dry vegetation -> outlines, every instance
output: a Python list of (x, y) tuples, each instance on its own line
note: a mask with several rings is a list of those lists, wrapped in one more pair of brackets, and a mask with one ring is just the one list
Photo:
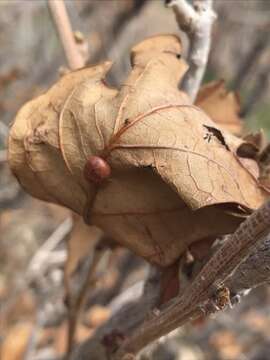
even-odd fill
[[(270, 314), (269, 309), (269, 236), (239, 268), (237, 274), (225, 281), (226, 268), (218, 277), (231, 290), (232, 298), (218, 296), (215, 303), (221, 308), (238, 299), (235, 295), (248, 288), (263, 284), (244, 297), (240, 304), (210, 317), (187, 321), (198, 309), (198, 302), (187, 311), (180, 295), (192, 294), (192, 282), (214, 250), (235, 239), (225, 234), (233, 233), (240, 223), (267, 200), (269, 192), (268, 127), (254, 135), (249, 134), (249, 128), (257, 129), (269, 119), (269, 18), (270, 8), (268, 0), (236, 1), (216, 0), (214, 8), (219, 17), (214, 25), (211, 51), (205, 77), (207, 84), (202, 86), (193, 105), (189, 95), (193, 96), (188, 84), (179, 92), (178, 85), (187, 69), (186, 65), (188, 37), (180, 31), (172, 10), (157, 0), (66, 1), (73, 30), (80, 30), (72, 40), (75, 52), (66, 62), (62, 47), (66, 37), (60, 43), (45, 1), (2, 1), (0, 5), (0, 109), (0, 352), (2, 360), (57, 360), (74, 351), (71, 359), (103, 359), (121, 348), (134, 350), (136, 342), (129, 334), (138, 333), (146, 341), (145, 328), (137, 328), (145, 318), (150, 319), (148, 337), (151, 332), (151, 318), (156, 329), (161, 306), (178, 293), (184, 316), (183, 326), (142, 352), (141, 359), (218, 360), (268, 360)], [(6, 161), (7, 137), (12, 123), (9, 139), (9, 166)], [(98, 65), (71, 72), (84, 63)], [(170, 33), (180, 36), (161, 35), (145, 40), (147, 36)], [(159, 330), (158, 336), (168, 332), (163, 324)], [(21, 187), (11, 173), (10, 168), (19, 180)], [(41, 200), (32, 199), (24, 190)], [(190, 295), (189, 304), (196, 300)]]

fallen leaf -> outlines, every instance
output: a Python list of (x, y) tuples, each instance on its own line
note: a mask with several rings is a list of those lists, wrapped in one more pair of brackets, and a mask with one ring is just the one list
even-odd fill
[(243, 123), (239, 115), (240, 111), (240, 102), (238, 94), (232, 91), (228, 91), (225, 87), (225, 83), (224, 80), (219, 80), (208, 83), (201, 87), (196, 100), (196, 105), (203, 109), (210, 118), (220, 126), (225, 129), (235, 134), (240, 134), (242, 131)]

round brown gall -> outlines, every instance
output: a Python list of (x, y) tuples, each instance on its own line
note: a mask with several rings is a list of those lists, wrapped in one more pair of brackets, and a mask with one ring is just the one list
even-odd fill
[(98, 156), (90, 156), (87, 160), (84, 167), (84, 176), (87, 181), (97, 184), (101, 183), (111, 175), (111, 169), (109, 164), (102, 158)]

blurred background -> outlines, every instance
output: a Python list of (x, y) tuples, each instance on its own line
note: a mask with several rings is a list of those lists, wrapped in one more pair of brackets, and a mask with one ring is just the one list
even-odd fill
[[(63, 268), (66, 257), (65, 243), (61, 239), (50, 254), (51, 259), (42, 270), (33, 270), (33, 264), (46, 244), (59, 235), (59, 227), (63, 240), (67, 234), (69, 211), (32, 199), (22, 191), (9, 171), (6, 159), (6, 142), (9, 127), (16, 113), (23, 103), (46, 90), (59, 76), (59, 67), (67, 66), (64, 54), (47, 7), (45, 0), (0, 0), (0, 250), (0, 347), (2, 360), (51, 360), (60, 359), (64, 352), (66, 311), (63, 301)], [(212, 46), (205, 81), (224, 79), (228, 88), (238, 92), (241, 99), (241, 114), (247, 131), (263, 128), (269, 137), (270, 130), (270, 0), (214, 0), (214, 7), (218, 15), (213, 31)], [(66, 3), (73, 29), (82, 32), (89, 45), (89, 65), (110, 58), (115, 62), (108, 81), (116, 86), (122, 82), (129, 70), (129, 50), (134, 44), (148, 36), (160, 33), (174, 33), (183, 37), (185, 49), (188, 45), (184, 34), (180, 34), (172, 9), (165, 8), (162, 0), (73, 0)], [(263, 286), (245, 297), (239, 306), (204, 322), (186, 326), (167, 338), (152, 355), (152, 359), (205, 360), (270, 360), (269, 348), (270, 344), (270, 290)], [(125, 250), (118, 250), (110, 263), (112, 271), (104, 277), (102, 286), (89, 296), (84, 319), (77, 340), (81, 341), (90, 335), (94, 328), (104, 321), (108, 315), (106, 308), (116, 293), (145, 276), (145, 263)], [(40, 321), (41, 314), (46, 320)]]

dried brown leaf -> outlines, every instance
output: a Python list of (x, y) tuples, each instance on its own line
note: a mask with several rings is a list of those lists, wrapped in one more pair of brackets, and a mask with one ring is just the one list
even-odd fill
[[(186, 64), (179, 57), (181, 45), (177, 37), (170, 35), (164, 35), (147, 39), (133, 48), (131, 54), (132, 70), (119, 90), (110, 88), (104, 81), (110, 65), (106, 63), (87, 69), (87, 74), (71, 84), (67, 79), (72, 73), (65, 76), (44, 97), (24, 106), (31, 115), (33, 108), (44, 106), (34, 117), (30, 127), (32, 136), (36, 135), (36, 124), (43, 118), (42, 141), (28, 142), (28, 118), (19, 112), (10, 135), (10, 164), (22, 183), (38, 197), (60, 203), (71, 208), (84, 217), (89, 224), (97, 225), (118, 242), (150, 261), (163, 266), (171, 264), (195, 241), (232, 232), (242, 220), (243, 209), (256, 209), (265, 199), (267, 195), (258, 185), (256, 175), (256, 161), (248, 159), (248, 164), (241, 161), (236, 152), (242, 140), (223, 130), (207, 116), (201, 108), (192, 105), (186, 94), (178, 90), (179, 81), (186, 71)], [(100, 185), (87, 181), (83, 174), (85, 165), (91, 155), (103, 157), (112, 169), (112, 176)], [(46, 114), (48, 104), (53, 101), (60, 105), (53, 121)], [(61, 81), (69, 83), (69, 89), (60, 100), (56, 92)], [(53, 142), (46, 134), (52, 127), (56, 135)], [(28, 178), (22, 173), (25, 168), (26, 163)], [(52, 143), (54, 153), (52, 157)]]
[(208, 83), (200, 88), (198, 96), (196, 100), (196, 105), (203, 109), (210, 118), (220, 126), (225, 129), (235, 134), (240, 134), (242, 130), (243, 126), (242, 120), (239, 115), (240, 111), (240, 102), (239, 97), (237, 93), (228, 91), (225, 87), (225, 83), (223, 80), (219, 80)]
[[(89, 77), (101, 71), (101, 67), (97, 66), (83, 69), (69, 73), (61, 78), (50, 90), (36, 99), (27, 103), (18, 113), (9, 138), (9, 161), (11, 168), (21, 184), (32, 195), (47, 201), (50, 201), (62, 204), (76, 211), (82, 209), (85, 200), (83, 191), (70, 175), (59, 149), (59, 143), (58, 124), (59, 116), (63, 103), (75, 86)], [(106, 63), (105, 66), (109, 67), (111, 63)]]

